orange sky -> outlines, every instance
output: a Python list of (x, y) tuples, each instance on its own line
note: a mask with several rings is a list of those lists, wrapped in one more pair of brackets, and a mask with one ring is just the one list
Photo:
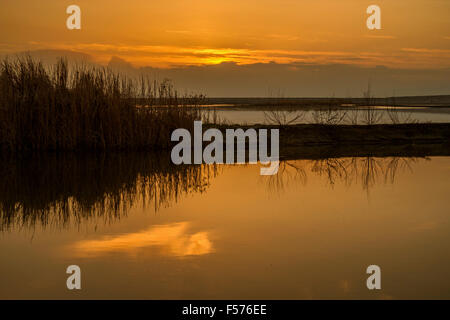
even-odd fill
[[(247, 64), (262, 62), (324, 64), (352, 64), (368, 66), (382, 65), (393, 68), (436, 68), (450, 67), (450, 23), (447, 16), (450, 11), (450, 0), (371, 1), (361, 0), (195, 0), (136, 0), (130, 1), (108, 0), (34, 1), (33, 0), (2, 1), (0, 14), (0, 53), (4, 54), (27, 50), (54, 49), (74, 50), (89, 54), (98, 62), (106, 64), (113, 55), (122, 58), (136, 66), (170, 67), (189, 65), (207, 65), (228, 62)], [(366, 27), (366, 8), (372, 4), (380, 5), (382, 12), (382, 30), (369, 31)], [(72, 4), (80, 5), (82, 13), (82, 30), (70, 30), (66, 28), (66, 7)]]

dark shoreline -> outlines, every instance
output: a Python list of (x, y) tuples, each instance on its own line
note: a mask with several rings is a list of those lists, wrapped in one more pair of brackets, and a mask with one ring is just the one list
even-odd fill
[(375, 145), (365, 145), (343, 146), (341, 145), (336, 147), (332, 146), (313, 146), (291, 147), (282, 147), (280, 151), (280, 160), (312, 160), (334, 158), (347, 158), (370, 157), (382, 158), (389, 157), (410, 157), (414, 158), (448, 156), (450, 156), (450, 143), (445, 144), (423, 144), (419, 145), (413, 144), (402, 144), (385, 146)]
[[(394, 156), (409, 156), (413, 157), (432, 156), (450, 156), (450, 123), (421, 123), (419, 124), (389, 124), (367, 125), (330, 125), (304, 124), (284, 126), (264, 125), (204, 125), (203, 132), (209, 128), (217, 128), (224, 133), (226, 129), (280, 129), (280, 160), (331, 158), (369, 156), (381, 157)], [(152, 154), (156, 157), (170, 157), (171, 147), (159, 149), (148, 148), (132, 149), (128, 148), (106, 149), (42, 150), (31, 150), (20, 152), (0, 152), (0, 158), (26, 158), (31, 157), (35, 154), (62, 154), (66, 155), (101, 154)], [(166, 140), (170, 142), (169, 135)], [(209, 143), (204, 142), (204, 147)]]
[(347, 104), (352, 104), (356, 106), (365, 106), (369, 105), (384, 106), (395, 106), (400, 107), (404, 106), (413, 107), (450, 107), (450, 95), (430, 95), (428, 96), (408, 96), (388, 97), (378, 98), (380, 97), (360, 98), (326, 97), (309, 97), (302, 98), (280, 97), (244, 97), (238, 98), (234, 97), (211, 97), (205, 99), (204, 104), (214, 105), (215, 104), (233, 105), (237, 107), (254, 108), (264, 107), (269, 108), (275, 106), (313, 108), (321, 106), (339, 106)]
[(246, 130), (250, 128), (257, 129), (280, 129), (280, 160), (325, 158), (332, 157), (373, 156), (379, 157), (394, 156), (410, 156), (414, 157), (431, 156), (450, 156), (450, 124), (429, 124), (347, 125), (313, 125), (305, 124), (286, 126), (264, 126), (260, 125), (246, 126), (218, 126), (222, 131), (232, 128)]

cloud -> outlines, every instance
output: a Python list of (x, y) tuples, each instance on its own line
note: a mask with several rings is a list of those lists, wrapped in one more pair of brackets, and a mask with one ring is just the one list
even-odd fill
[(188, 34), (192, 33), (192, 31), (186, 30), (166, 30), (165, 32), (169, 33), (180, 34)]
[(368, 38), (377, 39), (397, 39), (397, 37), (396, 36), (388, 35), (365, 35), (364, 37)]
[[(34, 42), (32, 46), (37, 50), (41, 50), (45, 47), (47, 51), (63, 51), (82, 52), (90, 56), (92, 60), (102, 64), (107, 64), (113, 56), (121, 58), (135, 66), (142, 67), (149, 66), (161, 68), (172, 68), (180, 66), (197, 66), (212, 65), (227, 62), (233, 62), (240, 65), (275, 62), (279, 64), (293, 64), (300, 63), (320, 65), (343, 64), (362, 66), (372, 66), (382, 65), (393, 68), (441, 68), (450, 67), (450, 50), (418, 48), (404, 48), (388, 53), (373, 51), (361, 51), (357, 52), (343, 51), (311, 51), (305, 50), (230, 48), (215, 48), (194, 46), (190, 47), (147, 45), (133, 45), (102, 43), (44, 43)], [(373, 36), (368, 36), (391, 40), (392, 36)], [(289, 36), (273, 34), (268, 36), (283, 37)], [(12, 47), (2, 50), (11, 52)]]
[(109, 68), (115, 69), (123, 73), (126, 73), (133, 72), (136, 70), (131, 63), (130, 63), (123, 59), (119, 57), (113, 56), (109, 62), (108, 65)]
[(450, 50), (444, 49), (438, 49), (420, 48), (402, 48), (402, 51), (409, 52), (427, 54), (450, 54)]
[[(334, 95), (338, 97), (360, 97), (367, 88), (367, 83), (371, 81), (373, 94), (379, 96), (406, 95), (434, 95), (450, 93), (450, 67), (445, 65), (441, 69), (421, 68), (394, 68), (385, 66), (383, 57), (367, 52), (357, 56), (340, 57), (340, 63), (324, 64), (319, 64), (306, 60), (301, 62), (279, 63), (273, 61), (242, 64), (232, 61), (209, 65), (174, 65), (170, 68), (162, 68), (147, 66), (140, 67), (125, 59), (125, 55), (109, 57), (105, 64), (114, 70), (131, 76), (148, 75), (152, 78), (160, 79), (169, 78), (181, 92), (185, 91), (203, 93), (210, 97), (262, 97), (267, 96), (270, 90), (282, 90), (287, 97), (321, 97)], [(435, 53), (422, 49), (404, 49), (405, 54), (414, 56), (421, 55), (424, 60), (433, 59)], [(358, 62), (363, 61), (368, 57), (374, 61), (375, 66), (366, 66)], [(64, 51), (46, 52), (55, 59), (57, 55), (66, 55)], [(67, 55), (74, 56), (74, 51), (67, 51)], [(37, 53), (42, 55), (43, 51)]]
[(227, 62), (216, 65), (180, 67), (168, 69), (154, 68), (140, 68), (136, 70), (162, 78), (168, 78), (173, 80), (176, 87), (188, 91), (202, 92), (212, 97), (250, 97), (267, 96), (269, 90), (282, 90), (287, 97), (321, 97), (334, 95), (338, 97), (360, 97), (367, 88), (367, 82), (371, 82), (374, 95), (379, 96), (405, 95), (425, 95), (450, 94), (450, 68), (436, 69), (393, 69), (382, 65), (371, 67), (360, 66), (349, 64), (336, 64), (320, 65), (305, 63), (293, 63), (281, 64), (272, 62), (241, 65), (231, 62)]
[(91, 55), (84, 53), (76, 51), (70, 50), (51, 50), (44, 49), (40, 50), (25, 51), (6, 53), (2, 56), (7, 56), (11, 58), (15, 57), (19, 57), (30, 56), (41, 61), (45, 63), (53, 64), (56, 60), (62, 57), (65, 57), (73, 63), (95, 63), (95, 59)]

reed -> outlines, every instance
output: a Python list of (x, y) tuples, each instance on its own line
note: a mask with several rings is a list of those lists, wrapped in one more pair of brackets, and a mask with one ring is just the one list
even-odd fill
[(170, 144), (170, 135), (173, 130), (181, 127), (189, 129), (193, 126), (193, 121), (202, 118), (198, 106), (205, 97), (201, 95), (186, 95), (180, 96), (168, 79), (161, 82), (151, 81), (147, 78), (135, 79), (126, 78), (105, 68), (69, 67), (67, 61), (60, 59), (54, 66), (46, 67), (40, 62), (27, 57), (13, 60), (2, 60), (0, 70), (0, 150), (20, 151), (33, 150), (110, 150), (114, 149), (143, 150), (167, 149)]

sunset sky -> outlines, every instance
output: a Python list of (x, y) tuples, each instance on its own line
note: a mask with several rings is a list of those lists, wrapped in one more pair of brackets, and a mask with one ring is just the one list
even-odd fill
[[(232, 0), (225, 1), (209, 0), (139, 0), (127, 1), (111, 0), (41, 1), (19, 0), (11, 1), (1, 0), (0, 23), (0, 55), (25, 51), (46, 50), (69, 50), (87, 54), (91, 60), (106, 66), (114, 56), (131, 68), (151, 67), (165, 73), (195, 67), (229, 66), (234, 67), (272, 65), (280, 66), (280, 70), (294, 70), (307, 66), (334, 66), (366, 68), (384, 67), (402, 72), (406, 70), (410, 72), (440, 72), (450, 67), (450, 23), (447, 16), (450, 11), (450, 0), (367, 1), (363, 0)], [(67, 30), (66, 25), (66, 7), (76, 3), (81, 9), (81, 30)], [(366, 26), (366, 8), (373, 4), (380, 5), (382, 30), (368, 30)]]

